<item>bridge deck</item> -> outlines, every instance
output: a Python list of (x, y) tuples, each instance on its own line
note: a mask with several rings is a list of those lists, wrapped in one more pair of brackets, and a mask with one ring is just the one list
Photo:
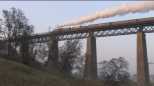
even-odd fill
[(51, 32), (40, 34), (35, 34), (30, 37), (31, 41), (32, 40), (31, 42), (35, 43), (48, 42), (49, 40), (49, 36), (52, 35), (56, 35), (56, 36), (59, 41), (64, 40), (81, 39), (86, 38), (88, 37), (88, 33), (90, 32), (94, 32), (94, 36), (98, 37), (115, 36), (123, 35), (134, 34), (138, 31), (140, 27), (143, 27), (143, 32), (147, 33), (151, 33), (154, 32), (154, 17), (150, 17), (148, 18), (135, 19), (129, 20), (121, 21), (105, 23), (98, 24), (94, 24), (86, 26), (82, 26), (69, 28), (62, 28), (56, 29)]

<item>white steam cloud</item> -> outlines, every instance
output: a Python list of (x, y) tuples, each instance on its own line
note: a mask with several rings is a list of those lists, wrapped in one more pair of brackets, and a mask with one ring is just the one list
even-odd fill
[(103, 18), (102, 19), (111, 17), (125, 15), (131, 13), (146, 12), (151, 11), (149, 10), (154, 10), (154, 1), (143, 1), (138, 3), (132, 4), (123, 4), (119, 6), (111, 8), (106, 9), (101, 11), (95, 12), (95, 13), (91, 15), (83, 16), (79, 18), (76, 20), (65, 23), (62, 25), (58, 25), (59, 27), (70, 26), (74, 26), (83, 24), (95, 21), (95, 20), (99, 19)]

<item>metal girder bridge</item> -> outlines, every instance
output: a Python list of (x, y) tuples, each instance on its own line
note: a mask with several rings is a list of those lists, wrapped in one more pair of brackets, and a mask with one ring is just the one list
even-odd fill
[[(140, 28), (141, 27), (143, 28), (143, 32), (147, 33), (151, 33), (154, 32), (154, 17), (150, 17), (148, 18), (136, 19), (121, 21), (112, 22), (99, 24), (94, 24), (86, 26), (82, 26), (66, 28), (60, 28), (56, 29), (51, 32), (44, 33), (40, 34), (34, 34), (28, 38), (30, 39), (32, 43), (37, 43), (48, 42), (51, 35), (55, 35), (58, 41), (66, 40), (81, 39), (87, 38), (89, 36), (89, 32), (93, 32), (93, 35), (96, 37), (102, 37), (113, 36), (126, 35), (133, 34), (137, 33), (137, 32)], [(18, 41), (22, 38), (18, 38), (18, 39), (12, 39), (12, 41), (16, 41), (18, 40)]]
[[(136, 34), (139, 29), (140, 26), (136, 27), (138, 26), (134, 27), (122, 28), (116, 29), (106, 30), (98, 31), (94, 31), (94, 36), (97, 37), (101, 37), (116, 36), (123, 35)], [(60, 41), (66, 40), (81, 39), (88, 38), (89, 34), (89, 32), (78, 32), (76, 33), (72, 34), (74, 33), (68, 34), (56, 35), (56, 38)], [(32, 43), (41, 43), (48, 42), (51, 34), (53, 33), (51, 32), (49, 32), (44, 34), (36, 34), (32, 36), (29, 37)], [(144, 28), (143, 27), (143, 32), (148, 33), (153, 33), (154, 31), (154, 24), (152, 25), (152, 24), (147, 26), (143, 26)], [(14, 39), (14, 41), (20, 40), (20, 38), (18, 39)]]
[[(127, 35), (132, 34), (136, 34), (137, 32), (140, 28), (139, 27), (141, 26), (136, 27), (138, 26), (134, 27), (122, 28), (116, 29), (106, 30), (98, 31), (94, 31), (94, 36), (97, 37), (103, 37), (112, 36)], [(57, 35), (57, 39), (61, 41), (61, 40), (65, 40), (80, 39), (87, 38), (89, 35), (89, 33), (87, 32), (83, 33), (79, 33), (69, 34), (61, 35)], [(147, 26), (143, 26), (143, 32), (147, 33), (151, 33), (154, 32), (154, 23), (153, 25)]]
[(100, 37), (113, 36), (126, 35), (133, 34), (137, 33), (137, 32), (141, 27), (143, 28), (143, 32), (147, 33), (151, 33), (154, 32), (154, 17), (152, 17), (148, 18), (136, 19), (121, 21), (112, 22), (99, 24), (94, 24), (86, 26), (82, 26), (69, 28), (61, 28), (57, 29), (52, 32), (53, 34), (57, 35), (57, 39), (60, 40), (78, 39), (80, 39), (87, 38), (89, 34), (89, 32), (93, 32), (95, 37)]
[(33, 43), (34, 41), (34, 43), (41, 42), (48, 42), (49, 40), (49, 36), (53, 34), (54, 35), (56, 35), (56, 38), (60, 41), (65, 40), (80, 39), (87, 38), (89, 36), (89, 32), (93, 32), (95, 37), (100, 37), (113, 36), (126, 35), (133, 34), (137, 33), (137, 32), (140, 28), (141, 27), (143, 28), (143, 32), (147, 33), (151, 33), (154, 32), (154, 17), (151, 17), (149, 18), (135, 19), (122, 21), (114, 22), (105, 23), (99, 24), (95, 24), (86, 26), (82, 26), (69, 28), (63, 28), (55, 29), (54, 31), (46, 33), (40, 34), (34, 34), (34, 35), (30, 37)]

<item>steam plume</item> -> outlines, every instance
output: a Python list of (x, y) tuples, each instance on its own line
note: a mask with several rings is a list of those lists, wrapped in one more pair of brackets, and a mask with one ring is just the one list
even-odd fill
[(116, 16), (120, 15), (118, 16), (125, 15), (131, 13), (146, 12), (151, 11), (149, 10), (154, 10), (154, 1), (143, 1), (138, 3), (132, 4), (123, 4), (119, 6), (111, 8), (106, 9), (101, 11), (95, 12), (94, 14), (80, 17), (78, 20), (68, 22), (62, 25), (60, 25), (60, 27), (67, 26), (72, 26), (79, 25), (95, 21), (96, 20), (102, 18), (102, 19), (111, 17)]

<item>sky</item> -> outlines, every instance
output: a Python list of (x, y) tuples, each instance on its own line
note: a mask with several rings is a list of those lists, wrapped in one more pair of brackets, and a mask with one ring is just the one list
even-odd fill
[[(26, 16), (29, 20), (29, 23), (34, 25), (35, 29), (35, 33), (40, 33), (49, 31), (49, 27), (51, 27), (50, 31), (54, 29), (55, 25), (64, 23), (64, 22), (69, 20), (76, 19), (81, 16), (87, 15), (103, 9), (112, 7), (120, 5), (124, 3), (131, 3), (140, 2), (138, 1), (0, 1), (0, 19), (2, 16), (2, 10), (4, 9), (8, 9), (12, 7), (19, 8), (24, 12)], [(102, 61), (103, 60), (108, 60), (112, 58), (117, 58), (121, 56), (127, 59), (130, 65), (129, 68), (131, 73), (134, 74), (136, 73), (136, 36), (135, 34), (133, 35), (122, 36), (106, 37), (102, 38), (104, 37), (97, 38), (97, 58), (98, 62)], [(126, 20), (130, 19), (139, 18), (154, 17), (154, 11), (149, 11), (151, 12), (143, 13), (130, 14), (123, 16), (118, 16), (110, 18), (104, 19), (100, 19), (94, 22), (95, 23), (100, 23), (113, 21)], [(154, 33), (149, 33), (151, 34), (146, 34), (148, 55), (149, 62), (154, 62), (154, 52), (153, 54), (154, 48), (153, 44), (154, 42)], [(149, 65), (150, 67), (150, 73), (154, 75), (154, 65)], [(83, 46), (85, 46), (86, 40), (84, 40)], [(82, 48), (85, 49), (85, 48), (86, 47)]]

